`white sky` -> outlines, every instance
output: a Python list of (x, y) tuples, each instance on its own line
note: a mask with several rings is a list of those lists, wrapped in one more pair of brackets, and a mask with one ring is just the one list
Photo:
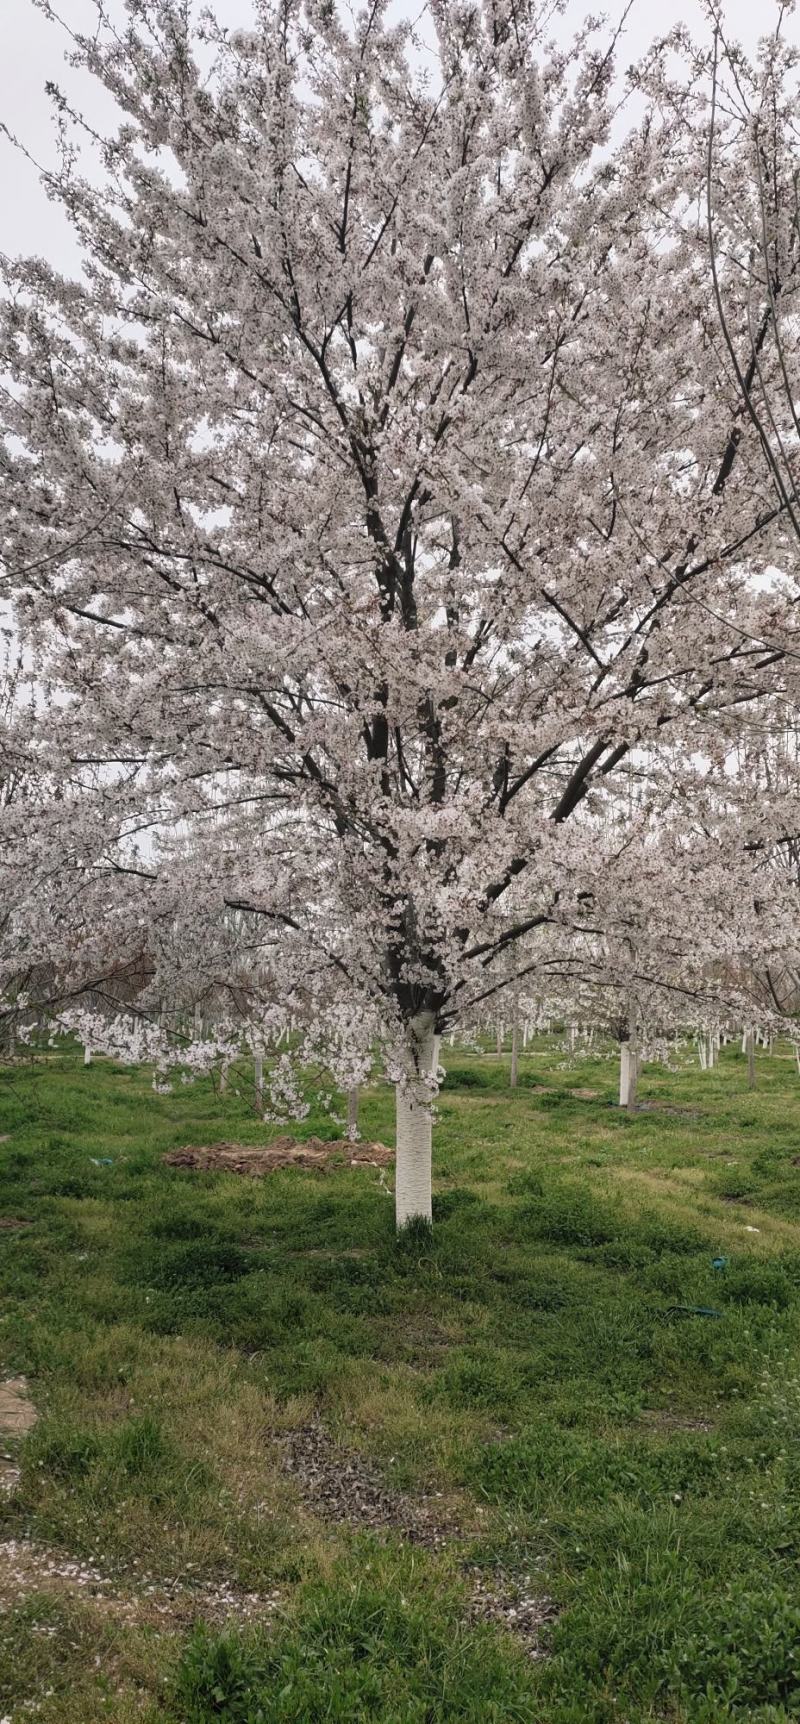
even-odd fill
[[(48, 79), (56, 81), (101, 131), (111, 118), (111, 105), (96, 85), (65, 64), (66, 39), (63, 31), (43, 17), (31, 0), (0, 0), (0, 119), (41, 162), (54, 163), (52, 112), (44, 87)], [(69, 271), (77, 259), (75, 244), (60, 213), (41, 190), (36, 170), (0, 135), (0, 249), (11, 254), (42, 253), (57, 266)], [(661, 34), (675, 22), (684, 21), (698, 37), (709, 32), (703, 0), (635, 0), (618, 56), (622, 66), (635, 60), (654, 34)], [(759, 35), (770, 28), (776, 14), (771, 0), (726, 0), (726, 31), (752, 51)], [(71, 28), (91, 30), (96, 15), (90, 0), (56, 0), (60, 15)], [(229, 26), (245, 25), (251, 15), (248, 0), (217, 0), (216, 13)], [(570, 25), (590, 11), (599, 13), (604, 1), (571, 0), (570, 23), (562, 22), (559, 33), (571, 34)], [(800, 16), (786, 20), (784, 32), (800, 46)], [(604, 0), (608, 17), (617, 19), (624, 0)], [(121, 11), (121, 0), (107, 0), (112, 14)], [(419, 0), (411, 0), (410, 15), (416, 17), (420, 10)], [(407, 0), (398, 0), (398, 12)]]

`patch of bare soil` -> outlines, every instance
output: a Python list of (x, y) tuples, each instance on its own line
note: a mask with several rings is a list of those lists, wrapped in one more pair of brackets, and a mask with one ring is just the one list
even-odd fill
[(689, 1107), (676, 1106), (657, 1100), (636, 1101), (635, 1112), (658, 1112), (670, 1116), (696, 1120), (702, 1117), (701, 1110)]
[(11, 1539), (0, 1543), (0, 1612), (9, 1609), (31, 1594), (53, 1594), (87, 1602), (124, 1625), (151, 1625), (180, 1628), (200, 1619), (218, 1624), (234, 1617), (239, 1621), (263, 1620), (276, 1612), (280, 1602), (278, 1593), (263, 1595), (248, 1593), (224, 1583), (200, 1582), (193, 1586), (179, 1581), (157, 1581), (137, 1576), (136, 1592), (113, 1581), (92, 1562), (74, 1559), (32, 1541)]
[[(448, 1510), (440, 1494), (412, 1498), (387, 1486), (374, 1468), (357, 1453), (338, 1449), (317, 1420), (287, 1433), (282, 1439), (284, 1469), (298, 1481), (306, 1500), (317, 1514), (332, 1523), (396, 1531), (410, 1542), (435, 1551), (452, 1542), (467, 1540), (470, 1534)], [(526, 1576), (523, 1585), (498, 1572), (490, 1582), (470, 1567), (464, 1570), (470, 1586), (470, 1619), (497, 1622), (519, 1638), (531, 1658), (542, 1657), (541, 1628), (556, 1614), (551, 1599), (528, 1595), (532, 1577)]]
[(276, 1170), (293, 1167), (325, 1173), (343, 1167), (364, 1166), (385, 1167), (394, 1161), (394, 1151), (381, 1143), (341, 1139), (328, 1141), (313, 1137), (301, 1141), (288, 1136), (281, 1136), (264, 1146), (226, 1142), (207, 1146), (190, 1146), (166, 1153), (161, 1159), (168, 1165), (195, 1170), (229, 1172), (252, 1178), (260, 1178)]
[(13, 1231), (26, 1229), (34, 1224), (28, 1219), (6, 1216), (0, 1216), (0, 1231)]
[(491, 1586), (482, 1579), (473, 1580), (470, 1616), (473, 1621), (493, 1622), (519, 1638), (532, 1660), (545, 1656), (545, 1649), (542, 1644), (542, 1630), (557, 1614), (553, 1601), (541, 1595), (530, 1595), (528, 1589), (532, 1583), (532, 1577), (526, 1575), (523, 1586), (515, 1586), (499, 1574)]
[(578, 1088), (569, 1091), (568, 1094), (571, 1098), (582, 1100), (593, 1100), (601, 1098), (601, 1093), (594, 1089), (586, 1088)]
[(442, 1548), (450, 1539), (459, 1537), (459, 1528), (436, 1508), (441, 1499), (426, 1497), (412, 1499), (386, 1486), (377, 1471), (356, 1452), (339, 1450), (318, 1422), (314, 1421), (288, 1433), (282, 1440), (284, 1469), (298, 1480), (305, 1498), (322, 1517), (335, 1523), (365, 1526), (376, 1530), (385, 1527), (398, 1531), (411, 1542), (433, 1549)]
[(710, 1433), (714, 1428), (712, 1422), (705, 1418), (666, 1408), (664, 1409), (644, 1409), (639, 1416), (641, 1421), (654, 1431), (673, 1432)]
[(10, 1495), (15, 1489), (20, 1479), (20, 1471), (12, 1453), (5, 1452), (2, 1446), (4, 1439), (17, 1439), (25, 1436), (36, 1422), (37, 1412), (29, 1397), (27, 1379), (22, 1376), (0, 1380), (0, 1495)]

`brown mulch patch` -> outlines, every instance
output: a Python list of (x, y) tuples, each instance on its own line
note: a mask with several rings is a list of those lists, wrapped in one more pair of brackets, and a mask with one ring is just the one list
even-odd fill
[[(452, 1542), (467, 1540), (472, 1534), (460, 1524), (439, 1493), (413, 1498), (388, 1486), (375, 1468), (358, 1453), (337, 1448), (317, 1419), (288, 1433), (281, 1439), (284, 1469), (298, 1481), (306, 1501), (320, 1517), (338, 1525), (365, 1526), (376, 1531), (393, 1530), (412, 1543), (436, 1552)], [(552, 1601), (544, 1596), (530, 1596), (531, 1576), (525, 1576), (522, 1583), (499, 1572), (488, 1579), (465, 1565), (470, 1590), (469, 1619), (494, 1622), (519, 1637), (531, 1659), (542, 1656), (541, 1629), (556, 1614)]]
[(32, 1221), (28, 1219), (15, 1217), (0, 1216), (0, 1231), (9, 1231), (26, 1229), (33, 1225)]
[(565, 1093), (574, 1099), (587, 1100), (591, 1100), (600, 1099), (602, 1092), (588, 1088), (577, 1088)]
[(280, 1136), (267, 1145), (248, 1145), (226, 1142), (205, 1146), (189, 1146), (163, 1154), (162, 1162), (175, 1167), (205, 1171), (229, 1172), (257, 1179), (276, 1170), (295, 1167), (324, 1173), (343, 1166), (388, 1166), (394, 1161), (394, 1151), (381, 1143), (341, 1139), (329, 1141), (313, 1137), (299, 1141), (290, 1136)]

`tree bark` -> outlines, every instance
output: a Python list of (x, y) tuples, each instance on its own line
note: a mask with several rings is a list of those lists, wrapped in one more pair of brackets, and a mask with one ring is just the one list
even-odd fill
[(89, 1066), (92, 1061), (92, 1053), (91, 1048), (87, 1043), (84, 1047), (84, 1061), (83, 1059), (84, 1066)]
[(255, 1095), (256, 1105), (259, 1112), (263, 1112), (264, 1098), (263, 1063), (263, 1056), (259, 1054), (254, 1057), (254, 1075)]
[(410, 1027), (408, 1082), (396, 1085), (396, 1223), (398, 1231), (416, 1219), (431, 1224), (432, 1218), (432, 1095), (421, 1080), (435, 1072), (438, 1065), (440, 1039), (434, 1032), (435, 1019), (429, 1012), (413, 1020)]
[(359, 1090), (357, 1086), (349, 1089), (347, 1094), (348, 1112), (347, 1136), (350, 1141), (357, 1142), (359, 1135)]
[(756, 1085), (755, 1044), (755, 1037), (752, 1029), (746, 1033), (747, 1066), (748, 1076), (748, 1089), (754, 1089)]

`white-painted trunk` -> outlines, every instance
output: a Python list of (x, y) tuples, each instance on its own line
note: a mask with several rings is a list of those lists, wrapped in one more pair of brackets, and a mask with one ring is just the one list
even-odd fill
[(640, 1060), (639, 1050), (631, 1044), (630, 1053), (630, 1067), (628, 1089), (627, 1109), (629, 1113), (635, 1113), (636, 1109)]
[(754, 1089), (756, 1085), (755, 1044), (755, 1036), (751, 1029), (746, 1035), (746, 1044), (748, 1075), (748, 1089)]
[(413, 1220), (432, 1221), (432, 1094), (421, 1080), (435, 1073), (438, 1065), (440, 1039), (434, 1032), (433, 1014), (426, 1014), (412, 1021), (407, 1083), (396, 1085), (396, 1222), (398, 1230)]
[(620, 1064), (619, 1105), (626, 1108), (630, 1105), (632, 1090), (635, 1097), (635, 1055), (628, 1041), (621, 1041), (620, 1046)]
[(348, 1111), (347, 1135), (349, 1140), (355, 1142), (359, 1137), (359, 1090), (357, 1086), (349, 1089), (347, 1097)]
[(259, 1111), (263, 1113), (264, 1097), (263, 1056), (259, 1054), (254, 1056), (254, 1077), (255, 1097), (256, 1105)]
[(227, 1067), (222, 1067), (220, 1072), (219, 1087), (219, 1091), (220, 1095), (224, 1095), (227, 1089), (228, 1077)]
[(88, 1044), (84, 1046), (84, 1061), (83, 1059), (84, 1066), (89, 1066), (92, 1061), (92, 1053), (91, 1048)]
[(202, 1035), (202, 1030), (203, 1026), (202, 1019), (202, 1009), (201, 1004), (197, 1002), (194, 1008), (194, 1036), (196, 1040), (200, 1040)]
[(510, 1076), (510, 1086), (512, 1089), (517, 1087), (518, 1079), (518, 1063), (520, 1032), (518, 1024), (515, 1022), (513, 1026), (512, 1035), (511, 1061)]

